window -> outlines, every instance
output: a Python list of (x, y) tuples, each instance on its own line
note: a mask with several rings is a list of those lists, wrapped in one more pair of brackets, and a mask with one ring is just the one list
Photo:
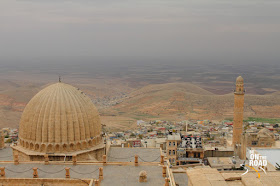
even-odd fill
[(252, 141), (252, 145), (257, 145), (258, 142), (256, 141)]
[(171, 142), (169, 142), (169, 146), (171, 146)]
[(169, 155), (171, 155), (171, 150), (169, 150)]
[(175, 142), (173, 142), (173, 146), (175, 146)]
[(270, 143), (265, 144), (268, 146), (270, 146)]
[(173, 155), (175, 155), (175, 150), (173, 150)]

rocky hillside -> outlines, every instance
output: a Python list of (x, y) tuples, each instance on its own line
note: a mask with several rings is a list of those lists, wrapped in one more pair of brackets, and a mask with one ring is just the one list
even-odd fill
[[(169, 83), (167, 84), (161, 84), (149, 85), (130, 93), (127, 99), (122, 102), (103, 112), (111, 113), (115, 115), (129, 116), (136, 119), (150, 119), (148, 118), (174, 119), (178, 120), (185, 119), (217, 119), (232, 118), (233, 114), (234, 98), (233, 94), (219, 95), (215, 95), (199, 87), (189, 83)], [(245, 117), (266, 117), (271, 118), (280, 117), (280, 93), (274, 93), (269, 95), (245, 95)]]
[[(175, 83), (151, 84), (138, 89), (134, 89), (122, 84), (119, 86), (115, 83), (114, 89), (107, 85), (100, 83), (91, 83), (87, 82), (83, 84), (73, 82), (73, 85), (79, 87), (91, 97), (102, 115), (102, 123), (107, 125), (112, 128), (125, 129), (135, 126), (136, 119), (159, 119), (174, 120), (197, 119), (221, 119), (233, 117), (233, 110), (234, 98), (233, 93), (222, 95), (216, 95), (191, 83)], [(15, 81), (11, 82), (6, 80), (1, 80), (0, 97), (0, 127), (18, 127), (21, 114), (25, 106), (32, 97), (47, 84), (43, 83), (31, 83)], [(245, 117), (280, 118), (280, 92), (273, 92), (275, 93), (264, 95), (252, 95), (246, 94), (245, 99)]]

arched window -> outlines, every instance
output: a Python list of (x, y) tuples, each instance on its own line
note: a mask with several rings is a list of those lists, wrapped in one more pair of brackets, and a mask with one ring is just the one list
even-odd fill
[(67, 145), (65, 144), (64, 143), (62, 149), (63, 147), (63, 151), (67, 151)]
[(36, 144), (35, 146), (35, 150), (39, 150), (39, 144)]
[(93, 144), (92, 140), (88, 140), (90, 141), (88, 142), (90, 147), (94, 146), (93, 145)]
[(87, 144), (84, 140), (84, 142), (82, 142), (82, 146), (83, 150), (85, 148), (87, 148)]
[(55, 146), (55, 151), (58, 152), (59, 152), (59, 148), (60, 149), (58, 144), (56, 145)]
[(53, 147), (50, 143), (47, 148), (48, 153), (49, 152), (52, 152), (53, 151)]
[(80, 150), (81, 148), (81, 144), (78, 142), (76, 146), (77, 146), (77, 150)]
[(70, 150), (74, 150), (74, 144), (72, 142), (70, 145)]
[(41, 151), (45, 151), (46, 147), (45, 143), (44, 145), (43, 143), (41, 146)]

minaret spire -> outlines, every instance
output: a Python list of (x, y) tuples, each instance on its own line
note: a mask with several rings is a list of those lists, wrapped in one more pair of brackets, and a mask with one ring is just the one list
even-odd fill
[(232, 140), (233, 146), (234, 146), (241, 143), (241, 137), (243, 130), (243, 121), (244, 103), (244, 93), (245, 95), (244, 86), (244, 80), (240, 75), (236, 80), (236, 88), (234, 92), (234, 113), (233, 132), (233, 142)]

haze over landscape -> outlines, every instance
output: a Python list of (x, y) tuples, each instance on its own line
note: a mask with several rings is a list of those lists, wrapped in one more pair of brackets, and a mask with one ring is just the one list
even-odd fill
[(240, 75), (244, 76), (246, 89), (245, 104), (245, 116), (271, 118), (279, 117), (280, 101), (280, 69), (279, 62), (280, 2), (272, 0), (268, 1), (255, 0), (233, 1), (206, 0), (186, 1), (133, 1), (90, 1), (86, 0), (78, 1), (42, 1), (24, 0), (18, 1), (2, 0), (0, 9), (0, 127), (18, 127), (20, 115), (28, 101), (40, 90), (48, 84), (58, 81), (58, 75), (62, 76), (62, 82), (73, 84), (78, 87), (91, 97), (101, 113), (102, 122), (113, 128), (123, 129), (135, 126), (135, 121), (139, 119), (166, 119), (173, 120), (196, 119), (222, 119), (233, 117), (233, 91), (236, 77)]

